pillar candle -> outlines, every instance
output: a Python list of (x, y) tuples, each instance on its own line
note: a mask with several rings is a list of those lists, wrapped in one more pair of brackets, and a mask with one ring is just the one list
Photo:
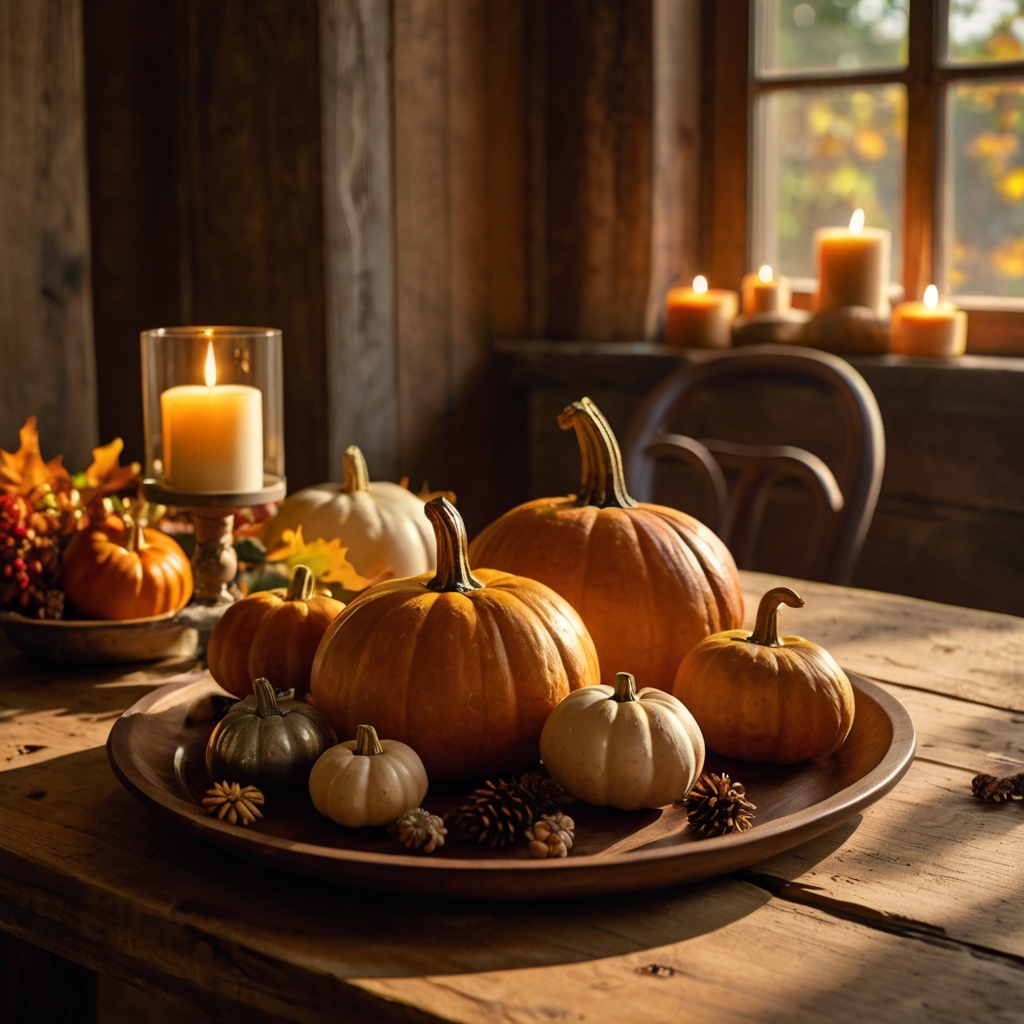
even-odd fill
[(893, 312), (890, 331), (892, 351), (900, 354), (939, 357), (950, 357), (963, 354), (966, 347), (967, 325), (967, 313), (948, 301), (939, 302), (937, 288), (931, 284), (925, 291), (924, 301), (909, 301), (898, 304)]
[(670, 289), (667, 295), (667, 309), (664, 339), (666, 344), (691, 347), (724, 348), (730, 346), (731, 324), (737, 313), (738, 297), (735, 292), (723, 289), (709, 289), (706, 279), (701, 275), (694, 279), (693, 287), (678, 287)]
[(791, 288), (789, 278), (782, 276), (776, 277), (770, 266), (764, 265), (757, 271), (743, 276), (741, 287), (743, 315), (747, 317), (765, 313), (780, 313), (789, 311), (791, 304)]
[(881, 319), (887, 318), (890, 310), (888, 297), (891, 259), (891, 232), (885, 229), (865, 228), (863, 210), (857, 210), (852, 217), (849, 229), (834, 227), (818, 229), (814, 234), (818, 271), (818, 288), (814, 301), (815, 312), (822, 313), (845, 307), (860, 306), (869, 308)]
[(263, 488), (263, 442), (262, 395), (258, 388), (242, 385), (217, 385), (212, 343), (208, 350), (206, 365), (206, 385), (178, 385), (161, 393), (164, 484), (188, 493), (253, 492)]

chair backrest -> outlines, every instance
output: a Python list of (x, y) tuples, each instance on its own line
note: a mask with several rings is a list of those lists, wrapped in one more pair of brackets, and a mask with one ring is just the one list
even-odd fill
[[(884, 431), (878, 405), (868, 385), (852, 366), (838, 356), (797, 346), (761, 345), (726, 351), (676, 371), (651, 392), (631, 421), (624, 446), (628, 488), (637, 501), (655, 501), (656, 464), (679, 461), (695, 470), (704, 483), (707, 495), (707, 520), (731, 548), (739, 566), (749, 569), (766, 507), (777, 483), (786, 479), (798, 480), (815, 495), (819, 528), (803, 565), (786, 568), (789, 573), (834, 583), (848, 582), (875, 509), (884, 468), (885, 450)], [(670, 425), (697, 391), (742, 388), (745, 380), (756, 379), (758, 387), (804, 384), (826, 392), (837, 413), (835, 426), (842, 430), (841, 457), (832, 461), (840, 479), (820, 457), (803, 448), (785, 444), (740, 444), (726, 438), (698, 439), (672, 432)]]

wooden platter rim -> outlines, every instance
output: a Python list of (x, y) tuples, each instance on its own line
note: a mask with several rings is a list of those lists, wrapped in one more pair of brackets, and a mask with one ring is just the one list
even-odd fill
[[(137, 768), (127, 748), (131, 719), (165, 702), (169, 708), (181, 705), (185, 690), (195, 689), (197, 694), (220, 689), (211, 679), (167, 684), (142, 697), (115, 722), (107, 741), (108, 760), (116, 777), (133, 796), (207, 840), (265, 863), (282, 864), (299, 873), (349, 883), (356, 880), (355, 868), (363, 872), (359, 879), (372, 887), (406, 892), (522, 899), (526, 894), (516, 881), (531, 886), (544, 877), (552, 882), (528, 893), (540, 897), (637, 890), (700, 880), (756, 863), (835, 828), (891, 791), (910, 768), (916, 749), (916, 731), (908, 712), (896, 698), (858, 673), (847, 672), (854, 688), (879, 705), (890, 723), (892, 735), (889, 747), (874, 767), (833, 795), (749, 830), (678, 846), (636, 850), (610, 856), (602, 853), (547, 860), (487, 858), (467, 860), (329, 847), (255, 832), (206, 816), (197, 805), (166, 789), (151, 786)], [(651, 869), (652, 874), (628, 879), (614, 877), (634, 868)], [(673, 871), (673, 865), (691, 864), (691, 868)]]

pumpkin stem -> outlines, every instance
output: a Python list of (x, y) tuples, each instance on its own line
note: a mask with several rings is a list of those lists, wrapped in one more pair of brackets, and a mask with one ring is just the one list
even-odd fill
[(356, 746), (354, 752), (357, 755), (371, 756), (383, 753), (383, 748), (374, 727), (370, 725), (360, 724), (357, 728)]
[(454, 506), (445, 497), (441, 496), (426, 503), (424, 511), (434, 527), (437, 551), (437, 573), (425, 586), (436, 592), (462, 592), (485, 588), (483, 584), (472, 575), (468, 560), (466, 531), (462, 518)]
[(285, 596), (285, 601), (293, 601), (297, 600), (308, 601), (314, 596), (316, 588), (316, 580), (311, 570), (307, 566), (299, 564), (295, 569)]
[(257, 705), (256, 715), (261, 718), (266, 718), (281, 714), (274, 689), (266, 678), (258, 678), (252, 683)]
[(580, 448), (582, 465), (581, 484), (575, 505), (584, 506), (631, 508), (638, 504), (626, 491), (624, 470), (619, 446), (611, 427), (596, 405), (588, 396), (566, 407), (559, 416), (559, 425), (564, 430), (575, 429)]
[(616, 674), (616, 680), (613, 694), (611, 698), (617, 702), (623, 702), (638, 701), (635, 679), (632, 674), (625, 672), (620, 672)]
[(126, 532), (126, 536), (124, 544), (125, 549), (130, 552), (134, 552), (141, 549), (146, 546), (143, 531), (135, 518), (126, 513), (122, 517)]
[(357, 445), (351, 445), (346, 448), (343, 457), (344, 476), (341, 490), (346, 493), (352, 493), (358, 491), (369, 491), (369, 476), (367, 466), (363, 454)]
[(785, 646), (779, 635), (778, 621), (780, 605), (785, 604), (791, 607), (802, 607), (806, 603), (792, 589), (784, 587), (777, 587), (765, 593), (759, 604), (754, 630), (747, 640), (762, 646), (775, 647)]

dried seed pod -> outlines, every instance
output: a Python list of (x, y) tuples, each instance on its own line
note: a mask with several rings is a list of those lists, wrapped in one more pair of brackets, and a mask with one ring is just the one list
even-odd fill
[(240, 823), (246, 827), (264, 814), (258, 809), (264, 802), (264, 794), (254, 786), (242, 786), (238, 782), (232, 783), (225, 781), (208, 790), (206, 795), (201, 802), (209, 815), (215, 815), (221, 820), (225, 820), (231, 824)]

